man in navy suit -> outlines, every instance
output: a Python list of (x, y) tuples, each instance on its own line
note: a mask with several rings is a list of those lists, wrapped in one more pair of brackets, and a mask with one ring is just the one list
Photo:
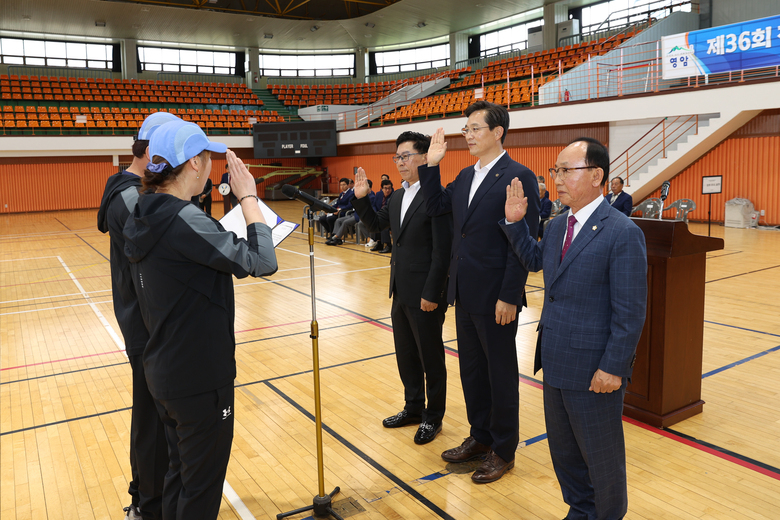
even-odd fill
[(354, 190), (350, 186), (350, 179), (345, 177), (340, 179), (339, 184), (340, 192), (339, 196), (332, 206), (338, 210), (335, 213), (329, 214), (324, 218), (320, 220), (322, 227), (329, 236), (333, 233), (335, 223), (338, 218), (345, 216), (347, 211), (352, 209), (351, 201), (354, 196)]
[(569, 507), (566, 520), (618, 520), (625, 516), (628, 504), (626, 477), (625, 447), (621, 416), (627, 380), (631, 376), (637, 345), (644, 325), (647, 299), (647, 262), (644, 234), (630, 219), (613, 209), (601, 194), (609, 171), (608, 151), (602, 144), (592, 138), (581, 138), (574, 141), (559, 154), (555, 167), (550, 169), (561, 201), (571, 209), (551, 221), (540, 243), (522, 219), (526, 214), (525, 188), (515, 181), (507, 189), (503, 229), (522, 263), (529, 271), (544, 271), (545, 293), (537, 340), (535, 369), (544, 368), (544, 407), (550, 454), (565, 502)]
[(447, 308), (445, 293), (450, 250), (452, 239), (451, 214), (434, 217), (427, 216), (418, 176), (418, 167), (426, 162), (430, 138), (415, 132), (404, 132), (397, 139), (393, 160), (403, 180), (402, 186), (377, 213), (373, 210), (366, 196), (369, 192), (365, 171), (360, 167), (356, 176), (355, 195), (352, 204), (369, 230), (375, 232), (391, 228), (394, 244), (392, 251), (390, 281), (390, 295), (393, 299), (391, 312), (397, 364), (404, 388), (405, 406), (401, 412), (383, 420), (385, 428), (395, 428), (411, 424), (420, 424), (414, 438), (415, 444), (425, 444), (432, 441), (441, 430), (446, 402), (446, 369), (442, 329)]
[(624, 182), (621, 177), (616, 177), (611, 180), (610, 187), (612, 193), (607, 196), (607, 201), (616, 209), (627, 216), (631, 216), (633, 204), (632, 196), (623, 191)]
[(488, 483), (499, 479), (514, 466), (515, 453), (519, 439), (519, 407), (517, 354), (516, 350), (517, 314), (526, 302), (524, 290), (528, 272), (520, 265), (498, 223), (503, 217), (505, 190), (512, 179), (518, 178), (530, 195), (526, 219), (531, 233), (536, 236), (539, 219), (538, 183), (532, 171), (511, 159), (502, 147), (509, 127), (509, 114), (504, 107), (479, 100), (466, 109), (467, 125), (462, 131), (471, 154), (478, 158), (477, 164), (463, 169), (447, 189), (442, 189), (439, 165), (447, 149), (443, 129), (438, 129), (431, 140), (426, 165), (420, 166), (418, 170), (428, 215), (434, 216), (452, 212), (454, 229), (449, 272), (448, 303), (455, 303), (460, 373), (471, 435), (459, 446), (442, 452), (442, 457), (446, 462), (457, 463), (485, 457), (471, 478), (474, 483)]

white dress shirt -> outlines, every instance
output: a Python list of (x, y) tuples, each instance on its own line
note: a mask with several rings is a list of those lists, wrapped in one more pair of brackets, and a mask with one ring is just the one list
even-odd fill
[(402, 224), (404, 220), (405, 215), (411, 204), (414, 198), (418, 192), (420, 188), (420, 183), (418, 181), (411, 185), (406, 181), (402, 181), (402, 186), (404, 189), (404, 193), (402, 201), (400, 217), (400, 223)]
[(470, 189), (468, 202), (470, 207), (470, 205), (474, 195), (489, 172), (496, 163), (507, 151), (503, 151), (499, 156), (487, 165), (482, 168), (480, 159), (474, 167), (474, 175)]
[[(571, 209), (567, 213), (567, 221), (569, 215), (574, 215), (576, 222), (573, 229), (572, 243), (582, 227), (587, 221), (599, 205), (604, 200), (604, 196), (600, 194), (595, 200), (591, 202), (574, 214)], [(563, 242), (565, 243), (566, 239), (566, 235), (564, 232)]]

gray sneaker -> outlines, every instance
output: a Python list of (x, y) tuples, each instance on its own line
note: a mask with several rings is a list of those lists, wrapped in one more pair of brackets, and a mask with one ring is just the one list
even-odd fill
[(126, 514), (123, 520), (142, 520), (142, 516), (140, 511), (136, 506), (131, 504), (130, 506), (124, 508), (123, 510)]

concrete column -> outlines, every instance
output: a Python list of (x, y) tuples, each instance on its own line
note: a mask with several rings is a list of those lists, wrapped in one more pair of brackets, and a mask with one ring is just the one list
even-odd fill
[(137, 47), (137, 40), (133, 39), (125, 39), (121, 41), (123, 63), (122, 64), (122, 75), (123, 79), (138, 79), (137, 64), (137, 58), (138, 54)]
[(452, 33), (449, 35), (450, 55), (450, 66), (452, 69), (456, 68), (456, 64), (459, 62), (468, 60), (468, 35), (464, 33)]
[[(261, 80), (259, 70), (259, 49), (255, 47), (250, 47), (248, 50), (248, 56), (249, 68), (246, 72), (247, 76), (246, 83), (252, 89), (261, 88), (259, 85)], [(256, 76), (258, 80), (258, 84), (253, 81)]]
[(557, 33), (556, 24), (568, 20), (568, 7), (565, 2), (557, 2), (557, 3), (545, 5), (543, 17), (544, 19), (543, 34), (544, 50), (557, 48)]
[(360, 47), (356, 49), (355, 56), (355, 76), (354, 83), (366, 83), (366, 77), (368, 74), (368, 52), (366, 48)]

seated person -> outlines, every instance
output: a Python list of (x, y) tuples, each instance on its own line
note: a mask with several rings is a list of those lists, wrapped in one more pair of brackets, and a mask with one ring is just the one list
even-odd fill
[(349, 187), (351, 180), (345, 177), (340, 179), (339, 186), (340, 190), (340, 194), (337, 200), (331, 205), (338, 210), (335, 213), (329, 214), (325, 217), (320, 219), (320, 223), (330, 239), (333, 232), (335, 223), (338, 218), (345, 216), (347, 211), (352, 209), (351, 201), (354, 196), (354, 192)]
[[(342, 245), (345, 234), (355, 229), (357, 224), (359, 223), (359, 215), (353, 210), (349, 210), (343, 217), (339, 217), (336, 221), (332, 237), (326, 241), (326, 245)], [(373, 192), (369, 192), (369, 198), (372, 204), (375, 200), (375, 196)], [(371, 181), (368, 179), (369, 189), (371, 186)]]
[[(375, 200), (372, 206), (376, 213), (383, 208), (387, 203), (394, 190), (393, 183), (389, 179), (384, 179), (387, 175), (383, 174), (383, 179), (381, 183), (381, 193), (377, 192)], [(370, 236), (374, 243), (370, 250), (375, 252), (386, 253), (391, 252), (391, 237), (389, 228), (379, 233), (372, 233)]]

